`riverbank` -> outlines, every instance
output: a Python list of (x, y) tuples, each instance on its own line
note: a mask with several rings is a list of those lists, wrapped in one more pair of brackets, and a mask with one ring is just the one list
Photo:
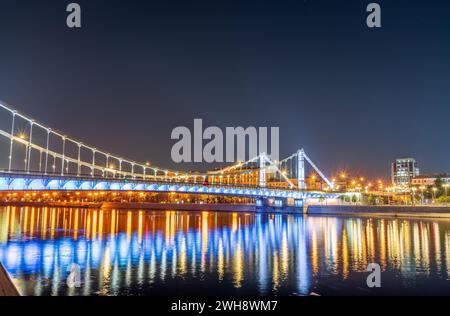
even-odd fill
[(289, 206), (283, 208), (267, 207), (261, 208), (251, 204), (197, 204), (185, 203), (181, 204), (173, 203), (120, 203), (106, 202), (102, 204), (101, 208), (108, 209), (119, 209), (154, 210), (169, 210), (192, 211), (213, 211), (228, 212), (269, 213), (280, 213), (295, 214), (301, 213), (304, 210)]
[(78, 208), (101, 209), (134, 210), (168, 210), (191, 211), (213, 211), (228, 212), (269, 213), (275, 213), (298, 214), (303, 212), (304, 210), (290, 206), (282, 208), (268, 207), (261, 208), (251, 204), (219, 204), (175, 203), (159, 203), (137, 202), (93, 202), (75, 203), (53, 202), (1, 202), (0, 206), (29, 207), (44, 207), (67, 208)]
[(67, 208), (101, 208), (103, 203), (93, 202), (73, 202), (69, 203), (63, 202), (0, 202), (0, 206), (4, 206), (25, 207), (44, 207)]
[(29, 207), (81, 208), (100, 209), (135, 210), (146, 210), (150, 211), (155, 210), (194, 211), (244, 212), (249, 213), (274, 213), (293, 214), (326, 215), (378, 216), (405, 217), (450, 218), (450, 206), (373, 206), (351, 205), (308, 205), (305, 209), (288, 206), (281, 208), (277, 208), (268, 206), (262, 207), (258, 207), (252, 204), (225, 204), (167, 203), (131, 202), (76, 202), (72, 203), (58, 202), (0, 202), (0, 206)]
[(255, 212), (255, 206), (247, 204), (195, 204), (187, 203), (183, 204), (171, 203), (142, 203), (138, 202), (134, 203), (132, 202), (128, 203), (112, 202), (106, 202), (101, 204), (101, 208), (106, 209), (118, 209), (141, 210), (171, 210), (194, 211), (227, 211), (250, 212)]
[(14, 284), (11, 279), (8, 273), (0, 262), (0, 296), (20, 296), (20, 295)]
[(410, 218), (415, 217), (442, 218), (450, 218), (450, 207), (420, 206), (392, 206), (388, 205), (384, 206), (371, 206), (349, 205), (330, 205), (326, 206), (322, 205), (310, 205), (307, 210), (306, 213), (310, 215), (336, 215), (369, 216), (375, 216), (406, 217)]

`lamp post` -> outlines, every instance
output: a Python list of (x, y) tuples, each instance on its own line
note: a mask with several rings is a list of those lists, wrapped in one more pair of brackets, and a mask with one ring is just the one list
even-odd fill
[(447, 193), (448, 189), (448, 186), (449, 188), (450, 184), (447, 183), (443, 185), (443, 186), (445, 190), (445, 195), (447, 198), (448, 195), (448, 191)]
[(411, 189), (412, 193), (412, 204), (414, 207), (415, 203), (415, 193), (417, 189), (416, 187), (412, 187)]
[[(109, 162), (110, 156), (108, 153), (106, 156), (106, 167), (107, 169), (109, 165), (110, 166)], [(105, 175), (107, 179), (108, 177), (108, 171), (106, 169)]]
[(61, 176), (64, 176), (65, 157), (66, 138), (66, 136), (63, 136), (62, 139), (63, 143), (62, 147), (62, 151), (61, 168)]
[(81, 171), (81, 151), (82, 143), (78, 143), (78, 148), (77, 165), (77, 175), (79, 178)]
[(14, 135), (15, 123), (15, 118), (17, 113), (18, 112), (14, 111), (12, 112), (12, 116), (11, 135), (10, 142), (9, 161), (9, 165), (8, 170), (10, 173), (12, 168), (13, 150)]
[(29, 137), (28, 142), (26, 147), (25, 164), (26, 172), (29, 173), (30, 171), (31, 152), (33, 132), (34, 121), (32, 119), (30, 122), (30, 126)]
[(114, 178), (116, 178), (116, 172), (115, 167), (112, 163), (111, 165), (110, 163), (109, 168), (112, 172), (113, 179)]
[(391, 191), (392, 193), (392, 198), (394, 198), (394, 189), (391, 187), (392, 188), (388, 188), (388, 205), (392, 204), (391, 203)]
[(433, 203), (437, 202), (436, 201), (436, 194), (437, 188), (435, 187), (432, 188), (433, 196)]
[(424, 186), (420, 186), (419, 189), (421, 190), (421, 194), (422, 206), (424, 203), (424, 192), (425, 188)]
[(94, 177), (95, 175), (95, 162), (96, 148), (92, 148), (92, 158), (91, 173), (91, 177)]

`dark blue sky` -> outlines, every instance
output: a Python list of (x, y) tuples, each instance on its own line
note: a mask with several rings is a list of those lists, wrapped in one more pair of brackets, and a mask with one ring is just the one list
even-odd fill
[(0, 98), (40, 121), (99, 147), (136, 159), (167, 167), (188, 168), (193, 166), (175, 166), (170, 160), (171, 130), (178, 125), (193, 125), (193, 118), (204, 118), (204, 124), (222, 126), (280, 126), (282, 157), (303, 147), (316, 162), (328, 172), (344, 168), (363, 171), (369, 175), (388, 175), (390, 161), (401, 156), (416, 156), (423, 171), (450, 172), (448, 139), (450, 135), (450, 7), (449, 1), (378, 1), (382, 7), (382, 29), (367, 29), (365, 8), (370, 1), (285, 1), (222, 0), (206, 1), (176, 0), (154, 1), (80, 1), (83, 21), (81, 30), (70, 30), (65, 25), (67, 1), (0, 0)]

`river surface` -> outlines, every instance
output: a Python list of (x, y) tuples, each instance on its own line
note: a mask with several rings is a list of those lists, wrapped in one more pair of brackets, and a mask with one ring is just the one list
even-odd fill
[[(308, 295), (312, 292), (322, 295), (450, 295), (450, 224), (449, 220), (318, 216), (224, 212), (141, 211), (17, 207), (0, 207), (0, 260), (9, 272), (22, 295), (277, 295)], [(367, 280), (371, 273), (366, 271), (369, 263), (377, 263), (381, 267), (380, 288), (368, 288)], [(66, 282), (72, 263), (78, 264), (81, 270), (82, 287), (69, 289)]]

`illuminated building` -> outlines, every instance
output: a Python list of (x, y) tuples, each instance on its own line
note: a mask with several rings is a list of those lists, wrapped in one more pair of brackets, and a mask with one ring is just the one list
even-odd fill
[(413, 158), (400, 158), (402, 159), (397, 159), (392, 163), (391, 168), (391, 177), (393, 185), (402, 186), (406, 186), (411, 184), (411, 179), (419, 175), (419, 171), (416, 160)]
[(411, 184), (414, 185), (419, 185), (430, 186), (435, 185), (437, 179), (439, 179), (445, 184), (450, 184), (450, 175), (446, 174), (428, 174), (426, 175), (420, 175), (415, 177), (411, 179)]

